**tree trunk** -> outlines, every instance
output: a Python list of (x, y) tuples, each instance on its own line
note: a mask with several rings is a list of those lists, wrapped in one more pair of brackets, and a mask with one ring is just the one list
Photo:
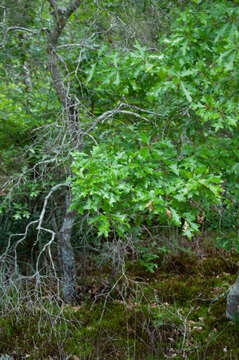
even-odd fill
[[(59, 99), (63, 106), (66, 124), (66, 130), (71, 138), (72, 140), (72, 149), (78, 146), (79, 148), (78, 135), (78, 124), (77, 111), (74, 99), (71, 95), (69, 89), (66, 89), (64, 82), (64, 76), (58, 64), (57, 49), (57, 44), (60, 37), (68, 20), (73, 13), (81, 4), (81, 0), (73, 0), (69, 2), (67, 8), (63, 9), (59, 7), (56, 0), (48, 0), (51, 9), (55, 24), (52, 29), (48, 29), (47, 44), (48, 66), (50, 72), (54, 87), (57, 93)], [(68, 303), (74, 302), (76, 295), (76, 282), (75, 261), (73, 249), (71, 243), (71, 237), (72, 229), (74, 224), (75, 212), (69, 210), (71, 202), (71, 195), (69, 190), (66, 196), (66, 212), (59, 232), (57, 232), (59, 262), (60, 266), (62, 285), (62, 292), (64, 301)]]
[(226, 314), (227, 318), (234, 321), (239, 314), (239, 272), (238, 275), (236, 282), (230, 287), (229, 293), (227, 297), (227, 301)]
[(71, 197), (69, 191), (66, 195), (66, 211), (60, 231), (57, 234), (58, 243), (57, 246), (61, 277), (61, 285), (63, 298), (66, 303), (74, 303), (76, 299), (76, 281), (75, 260), (73, 248), (71, 244), (71, 238), (72, 230), (74, 223), (75, 214), (74, 211), (70, 211), (69, 209), (71, 202)]

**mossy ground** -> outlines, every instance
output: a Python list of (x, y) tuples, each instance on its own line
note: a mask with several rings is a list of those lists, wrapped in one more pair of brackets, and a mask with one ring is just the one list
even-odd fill
[(207, 249), (207, 254), (202, 256), (182, 253), (171, 257), (163, 266), (159, 265), (157, 270), (151, 274), (136, 262), (132, 262), (127, 268), (126, 273), (120, 276), (108, 290), (103, 293), (96, 285), (97, 272), (93, 272), (89, 278), (88, 291), (88, 298), (75, 306), (70, 306), (48, 303), (46, 299), (39, 305), (23, 304), (17, 308), (12, 307), (8, 314), (2, 311), (0, 319), (0, 354), (10, 354), (17, 359), (80, 359), (85, 360), (102, 359), (143, 360), (166, 359), (226, 359), (239, 359), (239, 326), (227, 320), (225, 316), (226, 292), (230, 284), (235, 281), (236, 271), (237, 254), (220, 252), (213, 249)]

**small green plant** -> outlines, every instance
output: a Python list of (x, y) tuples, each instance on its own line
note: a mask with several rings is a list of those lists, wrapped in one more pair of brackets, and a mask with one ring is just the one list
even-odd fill
[(236, 251), (238, 254), (239, 250), (239, 242), (238, 233), (234, 232), (229, 232), (217, 236), (216, 241), (216, 245), (218, 248), (222, 248), (228, 251), (229, 251), (232, 249)]
[(142, 247), (140, 248), (141, 258), (138, 260), (139, 264), (140, 264), (146, 268), (146, 270), (152, 273), (158, 268), (158, 264), (154, 261), (156, 260), (160, 257), (159, 256), (150, 252), (148, 248)]

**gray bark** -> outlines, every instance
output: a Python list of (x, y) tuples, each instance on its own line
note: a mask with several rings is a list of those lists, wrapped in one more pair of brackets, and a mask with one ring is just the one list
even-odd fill
[(48, 30), (47, 43), (48, 67), (50, 72), (54, 87), (56, 91), (60, 101), (64, 108), (69, 133), (72, 138), (74, 142), (77, 142), (78, 124), (78, 119), (76, 105), (74, 99), (70, 94), (70, 90), (65, 87), (64, 81), (64, 77), (62, 73), (61, 69), (58, 64), (57, 47), (58, 41), (60, 37), (69, 18), (72, 14), (81, 4), (81, 0), (71, 1), (67, 9), (63, 9), (58, 6), (56, 0), (48, 0), (50, 5), (53, 10), (52, 14), (54, 18), (55, 24), (54, 28), (52, 30)]
[(227, 301), (226, 314), (227, 318), (231, 320), (235, 320), (239, 314), (239, 272), (238, 275), (236, 282), (231, 286), (227, 297)]
[(57, 246), (61, 277), (61, 285), (63, 298), (66, 303), (74, 303), (76, 299), (76, 280), (75, 261), (74, 252), (73, 248), (71, 244), (71, 238), (72, 230), (74, 223), (75, 214), (74, 211), (70, 211), (69, 209), (71, 202), (71, 198), (70, 193), (66, 193), (66, 211), (60, 231), (57, 234), (58, 243)]
[[(51, 8), (55, 24), (53, 28), (48, 30), (47, 43), (48, 65), (54, 87), (63, 106), (66, 118), (67, 129), (72, 139), (74, 148), (78, 143), (78, 123), (76, 106), (74, 100), (69, 91), (65, 86), (61, 69), (58, 64), (58, 60), (56, 48), (58, 41), (69, 18), (72, 14), (81, 4), (81, 0), (74, 0), (69, 3), (67, 8), (63, 9), (58, 6), (57, 0), (47, 0)], [(74, 302), (76, 295), (76, 277), (74, 252), (71, 243), (71, 236), (76, 212), (70, 211), (71, 198), (70, 189), (66, 196), (66, 210), (60, 230), (57, 234), (58, 246), (57, 244), (62, 284), (62, 288), (63, 298), (65, 302), (70, 303)]]

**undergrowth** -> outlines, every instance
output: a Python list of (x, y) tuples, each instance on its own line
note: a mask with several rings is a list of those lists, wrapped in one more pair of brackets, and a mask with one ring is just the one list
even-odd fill
[[(235, 280), (237, 253), (227, 253), (213, 248), (203, 255), (181, 254), (169, 257), (167, 263), (163, 263), (158, 259), (158, 267), (154, 273), (148, 272), (137, 262), (127, 263), (125, 272), (119, 275), (110, 286), (104, 288), (96, 286), (97, 270), (92, 270), (88, 277), (87, 292), (78, 304), (73, 306), (67, 305), (59, 300), (46, 282), (36, 289), (33, 281), (21, 284), (21, 292), (12, 278), (0, 290), (1, 294), (0, 321), (0, 354), (8, 354), (14, 359), (62, 359), (85, 360), (102, 359), (143, 360), (170, 359), (235, 359), (239, 359), (238, 325), (227, 320), (225, 316), (226, 293), (228, 288)], [(105, 277), (102, 271), (101, 278)]]

